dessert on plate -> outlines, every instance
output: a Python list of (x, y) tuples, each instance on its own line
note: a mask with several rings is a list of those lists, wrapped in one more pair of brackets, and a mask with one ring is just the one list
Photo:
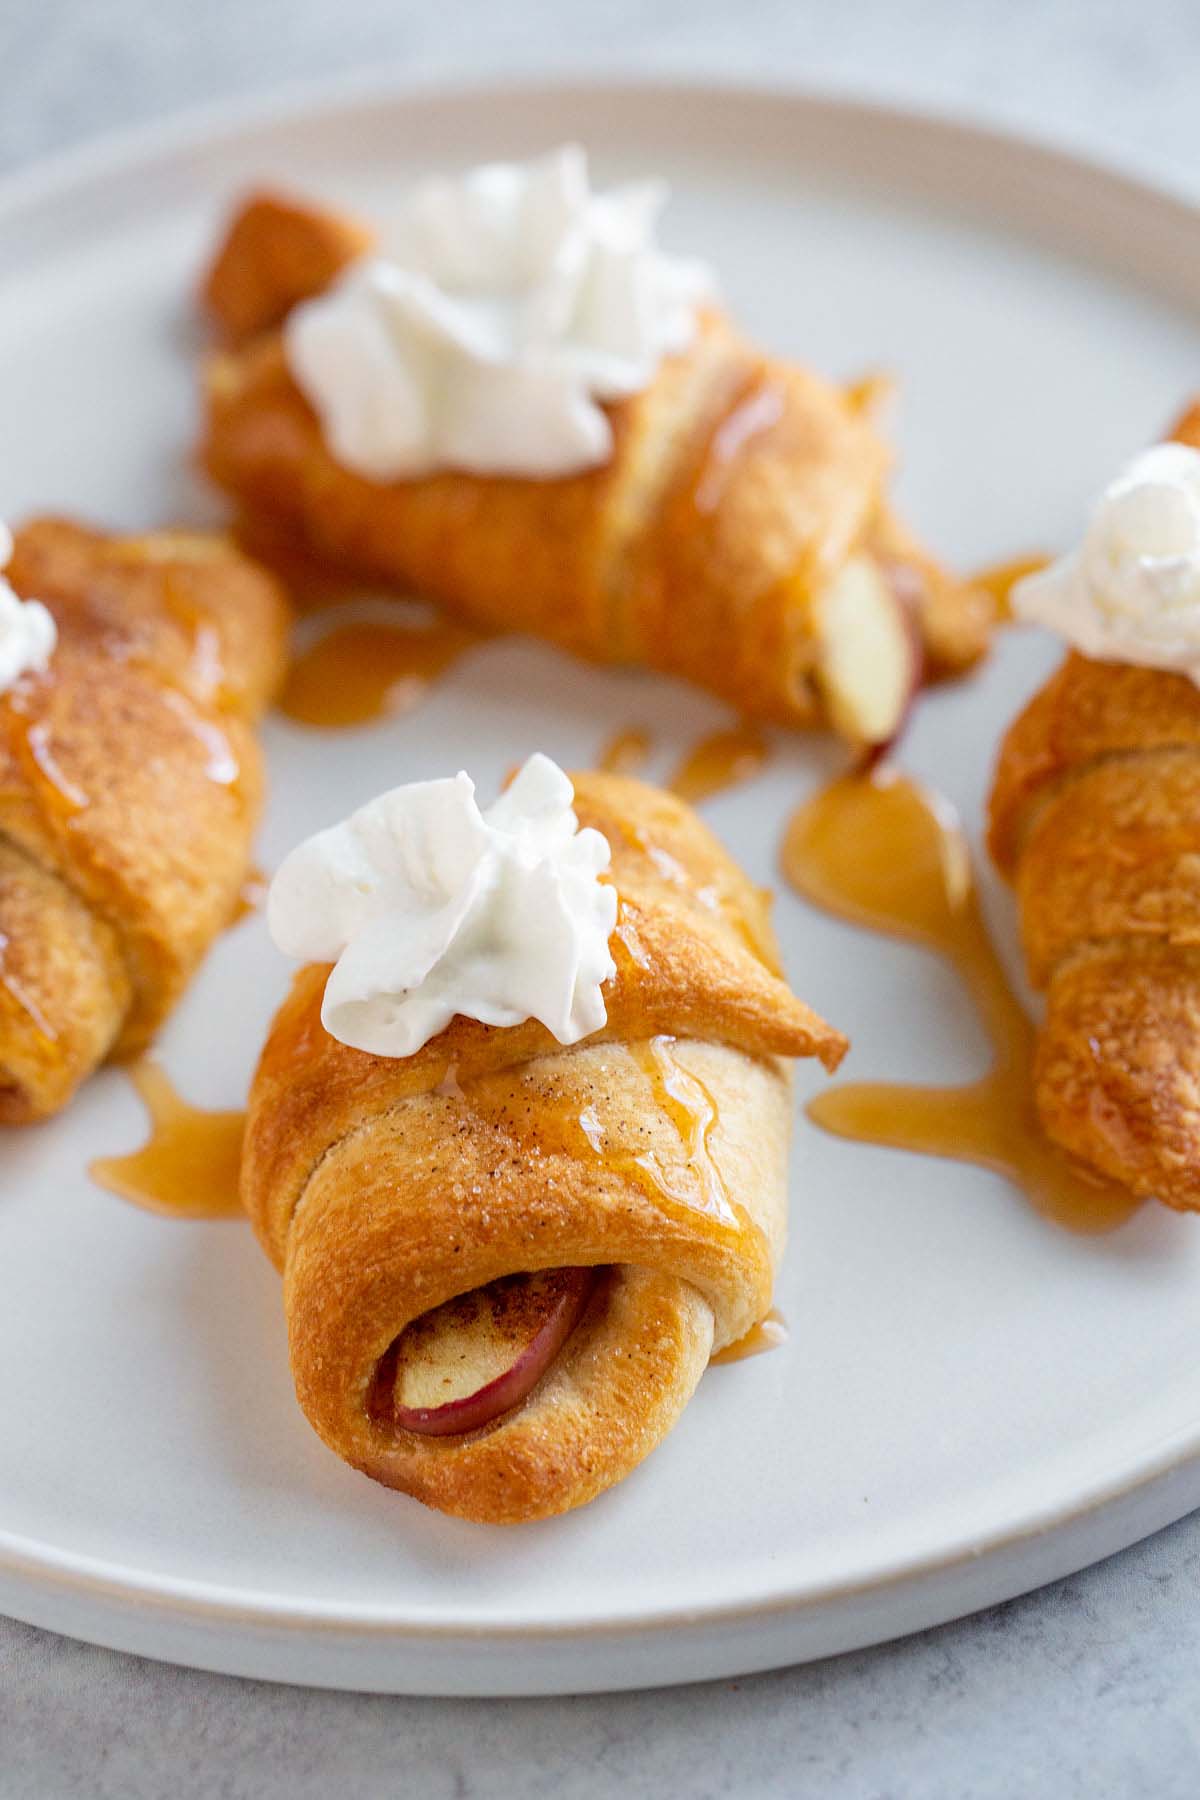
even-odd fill
[(592, 193), (582, 152), (569, 148), (526, 166), (495, 165), (416, 187), (381, 244), (360, 223), (289, 197), (256, 193), (234, 217), (204, 282), (203, 301), (226, 342), (206, 367), (202, 459), (254, 532), (302, 547), (330, 566), (426, 596), (482, 629), (531, 631), (590, 659), (643, 665), (701, 683), (750, 717), (801, 726), (826, 723), (863, 744), (890, 741), (922, 680), (965, 670), (985, 652), (992, 620), (989, 596), (946, 573), (895, 517), (887, 495), (890, 456), (872, 418), (872, 383), (849, 390), (754, 347), (721, 310), (708, 270), (657, 248), (654, 222), (664, 194), (656, 183)]
[(676, 1424), (712, 1354), (745, 1335), (768, 1311), (785, 1232), (791, 1104), (788, 1059), (816, 1054), (831, 1069), (845, 1041), (792, 994), (781, 975), (763, 898), (683, 801), (624, 777), (564, 773), (545, 756), (531, 757), (493, 806), (481, 811), (467, 775), (394, 789), (296, 849), (275, 875), (267, 916), (277, 946), (304, 964), (271, 1029), (251, 1090), (241, 1191), (260, 1240), (282, 1273), (292, 1369), (300, 1405), (324, 1441), (352, 1466), (441, 1510), (483, 1522), (521, 1522), (576, 1508), (626, 1476)]
[(6, 566), (0, 585), (0, 1123), (23, 1123), (56, 1113), (100, 1062), (144, 1047), (169, 1012), (213, 938), (230, 921), (244, 882), (262, 787), (261, 756), (251, 727), (283, 673), (287, 607), (275, 580), (220, 536), (163, 532), (122, 538), (58, 518), (39, 518), (3, 540)]
[(1177, 426), (1176, 439), (1142, 452), (1100, 497), (1079, 550), (1015, 588), (1015, 615), (1047, 625), (1072, 646), (1064, 663), (1014, 722), (1001, 747), (990, 803), (990, 846), (998, 866), (1016, 887), (1028, 975), (1047, 997), (1035, 1064), (1035, 1100), (1049, 1136), (1106, 1177), (1181, 1209), (1200, 1209), (1200, 410)]

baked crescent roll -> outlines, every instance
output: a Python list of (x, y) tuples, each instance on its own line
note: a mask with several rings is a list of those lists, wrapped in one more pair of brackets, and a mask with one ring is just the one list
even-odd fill
[(44, 671), (28, 671), (0, 697), (0, 1123), (20, 1123), (54, 1114), (104, 1058), (143, 1047), (164, 1019), (214, 936), (230, 921), (243, 884), (262, 788), (261, 758), (251, 727), (283, 673), (287, 609), (275, 581), (221, 537), (162, 532), (140, 537), (114, 537), (64, 520), (44, 517), (18, 532), (6, 575), (18, 596), (43, 602), (57, 626), (57, 645)]
[(283, 1275), (292, 1370), (301, 1407), (322, 1439), (350, 1465), (443, 1511), (485, 1522), (526, 1522), (582, 1505), (629, 1473), (676, 1423), (713, 1352), (737, 1339), (766, 1314), (784, 1241), (791, 1104), (787, 1059), (815, 1054), (833, 1068), (845, 1041), (791, 994), (780, 974), (764, 901), (684, 803), (626, 778), (589, 774), (574, 777), (577, 818), (608, 837), (619, 904), (605, 1028), (566, 1049), (535, 1021), (501, 1029), (459, 1016), (412, 1056), (393, 1059), (350, 1048), (327, 1033), (320, 1017), (328, 966), (304, 967), (271, 1030), (251, 1091), (241, 1192), (259, 1238)]
[(278, 538), (339, 569), (430, 597), (474, 627), (540, 635), (589, 660), (643, 665), (698, 682), (752, 717), (794, 725), (829, 723), (858, 741), (880, 742), (894, 734), (921, 679), (963, 671), (986, 650), (993, 613), (988, 596), (948, 575), (893, 517), (885, 493), (890, 457), (870, 418), (870, 385), (844, 392), (812, 371), (766, 356), (716, 311), (705, 311), (689, 349), (665, 358), (645, 390), (605, 405), (614, 448), (603, 465), (549, 481), (449, 472), (384, 483), (354, 473), (331, 454), (316, 415), (291, 375), (280, 328), (293, 305), (320, 292), (365, 248), (362, 228), (284, 197), (259, 193), (237, 212), (203, 286), (204, 303), (227, 344), (206, 367), (202, 458), (210, 474), (233, 497), (253, 537)]
[[(1002, 743), (990, 801), (990, 846), (995, 862), (1015, 887), (1029, 977), (1047, 999), (1035, 1063), (1035, 1099), (1046, 1131), (1076, 1157), (1137, 1194), (1154, 1195), (1178, 1209), (1200, 1209), (1200, 687), (1186, 674), (1071, 653), (1016, 720)], [(1176, 427), (1176, 438), (1200, 448), (1200, 408)]]

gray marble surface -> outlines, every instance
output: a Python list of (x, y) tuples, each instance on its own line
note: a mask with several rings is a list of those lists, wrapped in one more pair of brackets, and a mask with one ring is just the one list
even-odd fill
[[(1200, 1781), (1200, 1515), (1095, 1569), (981, 1616), (882, 1649), (744, 1681), (642, 1695), (525, 1702), (443, 1702), (313, 1693), (198, 1674), (108, 1653), (0, 1619), (0, 1800), (136, 1800), (142, 1796), (412, 1796), (781, 1795), (837, 1800), (1064, 1800), (1195, 1799)], [(252, 94), (301, 77), (386, 66), (415, 79), (616, 67), (786, 79), (926, 103), (1036, 130), (1200, 187), (1200, 4), (1195, 0), (558, 0), (460, 0), (447, 6), (392, 0), (0, 0), (0, 164), (15, 167), (51, 149), (214, 97)]]

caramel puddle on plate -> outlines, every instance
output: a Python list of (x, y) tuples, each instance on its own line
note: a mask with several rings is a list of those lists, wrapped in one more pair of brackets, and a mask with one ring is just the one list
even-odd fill
[(777, 1349), (787, 1340), (789, 1334), (783, 1316), (773, 1308), (742, 1337), (729, 1344), (710, 1359), (710, 1366), (734, 1363)]
[(1048, 567), (1052, 558), (1042, 555), (1028, 555), (985, 567), (969, 577), (969, 585), (982, 589), (988, 593), (995, 603), (997, 617), (1002, 620), (1011, 619), (1011, 592), (1019, 581)]
[(975, 1082), (950, 1088), (887, 1083), (852, 1083), (828, 1089), (809, 1104), (809, 1116), (824, 1129), (846, 1138), (975, 1163), (1002, 1173), (1023, 1190), (1037, 1211), (1063, 1227), (1087, 1234), (1114, 1229), (1140, 1205), (1136, 1197), (1073, 1164), (1040, 1130), (1031, 1086), (1035, 1028), (1011, 988), (990, 940), (979, 903), (969, 853), (954, 812), (939, 797), (898, 774), (882, 770), (872, 778), (844, 778), (827, 787), (793, 816), (783, 845), (783, 872), (796, 890), (818, 907), (853, 924), (917, 943), (949, 960), (967, 986), (990, 1038), (993, 1054), (991, 1071)]
[(245, 1119), (243, 1112), (210, 1111), (194, 1107), (179, 1096), (164, 1069), (152, 1060), (142, 1059), (130, 1066), (129, 1075), (150, 1116), (151, 1134), (145, 1146), (129, 1155), (96, 1159), (89, 1167), (90, 1176), (101, 1186), (150, 1211), (182, 1218), (240, 1217), (239, 1178)]
[(332, 730), (360, 725), (408, 711), (418, 703), (432, 684), (479, 639), (476, 634), (447, 620), (436, 618), (416, 624), (366, 619), (332, 626), (293, 662), (277, 705), (284, 715), (301, 724)]
[[(756, 727), (746, 723), (702, 736), (685, 755), (667, 785), (678, 796), (693, 805), (752, 779), (770, 760), (772, 748)], [(633, 727), (617, 732), (603, 747), (596, 765), (602, 772), (628, 776), (638, 775), (647, 762), (653, 746), (651, 735), (643, 728)]]
[(700, 739), (683, 760), (668, 783), (672, 792), (689, 803), (695, 804), (751, 780), (767, 765), (771, 755), (770, 745), (753, 725), (743, 724), (735, 728), (718, 731)]
[(604, 773), (626, 776), (635, 776), (644, 768), (652, 748), (652, 739), (649, 732), (639, 727), (630, 727), (617, 733), (606, 742), (597, 760), (597, 769)]

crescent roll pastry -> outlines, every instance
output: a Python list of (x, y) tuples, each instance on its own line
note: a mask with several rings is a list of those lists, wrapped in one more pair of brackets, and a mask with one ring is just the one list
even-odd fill
[(603, 988), (608, 1024), (566, 1048), (536, 1021), (498, 1028), (459, 1015), (412, 1056), (386, 1057), (347, 1047), (322, 1027), (327, 965), (303, 967), (273, 1025), (251, 1090), (242, 1195), (261, 1242), (282, 1273), (292, 1369), (300, 1405), (323, 1440), (350, 1465), (441, 1510), (479, 1521), (516, 1523), (583, 1505), (631, 1471), (675, 1425), (713, 1352), (742, 1336), (767, 1312), (784, 1238), (791, 1103), (787, 1059), (815, 1054), (833, 1068), (845, 1042), (791, 993), (781, 977), (763, 899), (682, 801), (625, 778), (588, 774), (574, 777), (577, 819), (607, 837), (620, 908), (610, 946), (617, 970)]
[(642, 665), (698, 682), (752, 717), (800, 726), (830, 723), (850, 738), (875, 743), (894, 734), (921, 679), (959, 673), (985, 652), (992, 620), (988, 596), (948, 575), (894, 519), (885, 493), (890, 457), (870, 417), (870, 385), (846, 392), (809, 370), (765, 355), (709, 306), (687, 348), (666, 355), (643, 390), (604, 403), (613, 449), (600, 466), (546, 480), (448, 470), (406, 479), (371, 480), (334, 457), (314, 409), (293, 377), (281, 327), (298, 301), (319, 294), (364, 248), (357, 227), (288, 199), (261, 193), (248, 200), (233, 220), (204, 286), (204, 301), (226, 344), (206, 368), (202, 459), (256, 534), (301, 545), (328, 565), (435, 599), (471, 626), (543, 636), (588, 660)]
[[(1200, 689), (1189, 673), (1072, 653), (1013, 723), (1001, 747), (990, 802), (990, 845), (995, 861), (1016, 890), (1029, 977), (1047, 995), (1035, 1066), (1036, 1102), (1046, 1131), (1076, 1157), (1138, 1194), (1154, 1195), (1178, 1209), (1200, 1209)], [(1200, 411), (1192, 411), (1192, 442), (1200, 447)]]
[(57, 643), (44, 669), (30, 669), (0, 694), (0, 1123), (19, 1123), (52, 1115), (107, 1056), (143, 1047), (166, 1016), (214, 936), (230, 921), (244, 880), (262, 784), (260, 755), (251, 727), (283, 672), (286, 605), (274, 580), (220, 537), (164, 532), (138, 537), (115, 537), (60, 519), (42, 518), (18, 531), (6, 574), (16, 595), (42, 602), (57, 627)]

